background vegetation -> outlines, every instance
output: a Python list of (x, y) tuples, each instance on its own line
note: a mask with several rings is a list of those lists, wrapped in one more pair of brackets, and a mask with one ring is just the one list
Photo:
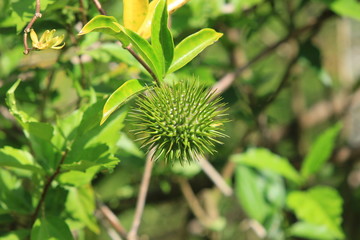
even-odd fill
[[(165, 77), (168, 82), (194, 77), (210, 88), (217, 89), (227, 104), (229, 121), (225, 125), (226, 138), (223, 145), (217, 145), (217, 153), (206, 157), (228, 183), (230, 189), (214, 183), (206, 161), (199, 164), (169, 166), (159, 162), (155, 163), (139, 233), (140, 239), (277, 239), (360, 239), (358, 224), (360, 217), (360, 178), (359, 155), (360, 134), (359, 75), (359, 37), (360, 3), (353, 0), (191, 0), (170, 16), (170, 23), (175, 45), (188, 36), (203, 28), (212, 28), (224, 34), (217, 43), (208, 48), (182, 69)], [(94, 33), (78, 36), (79, 32), (88, 21), (103, 11), (121, 21), (123, 17), (123, 0), (101, 0), (102, 8), (95, 5), (96, 1), (76, 0), (41, 0), (41, 15), (32, 26), (39, 35), (47, 29), (57, 29), (56, 34), (64, 34), (66, 45), (60, 50), (32, 51), (24, 56), (23, 31), (35, 14), (35, 0), (1, 0), (0, 5), (0, 184), (0, 239), (73, 239), (124, 239), (132, 224), (137, 198), (145, 164), (146, 152), (134, 140), (127, 114), (134, 105), (132, 100), (113, 114), (104, 125), (100, 126), (102, 108), (108, 96), (129, 79), (148, 77), (139, 63), (108, 34)]]

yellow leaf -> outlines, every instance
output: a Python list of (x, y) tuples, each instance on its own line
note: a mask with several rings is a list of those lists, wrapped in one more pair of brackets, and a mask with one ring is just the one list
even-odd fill
[[(137, 33), (144, 38), (149, 38), (151, 35), (151, 27), (152, 19), (154, 14), (155, 8), (159, 1), (160, 0), (154, 0), (149, 4), (148, 11), (146, 17), (141, 26), (138, 30)], [(186, 3), (190, 1), (191, 0), (168, 0), (168, 5), (167, 9), (169, 13), (170, 14), (171, 14), (181, 7)]]
[(181, 7), (185, 4), (191, 0), (168, 0), (168, 11), (170, 15), (172, 13)]
[(148, 10), (149, 3), (148, 0), (123, 0), (123, 14), (124, 26), (129, 29), (136, 32), (139, 29), (143, 22), (147, 14)]
[(144, 38), (149, 38), (151, 35), (151, 26), (152, 20), (155, 10), (156, 5), (158, 4), (159, 0), (154, 0), (149, 4), (148, 11), (146, 17), (141, 26), (137, 32), (138, 34)]

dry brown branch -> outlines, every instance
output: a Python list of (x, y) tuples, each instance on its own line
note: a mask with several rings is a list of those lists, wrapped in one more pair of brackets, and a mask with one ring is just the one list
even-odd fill
[(149, 186), (152, 170), (154, 162), (153, 161), (153, 156), (155, 152), (155, 149), (151, 149), (147, 155), (145, 167), (142, 180), (140, 187), (139, 195), (137, 201), (134, 218), (132, 224), (132, 226), (128, 234), (127, 239), (130, 240), (134, 240), (138, 239), (137, 233), (141, 222), (141, 219), (143, 212), (146, 200), (146, 197)]
[(28, 54), (29, 53), (31, 49), (28, 46), (27, 40), (28, 34), (30, 31), (33, 25), (37, 19), (42, 17), (42, 16), (41, 12), (40, 14), (41, 6), (40, 0), (36, 0), (36, 4), (35, 13), (33, 17), (28, 24), (24, 30), (23, 40), (24, 48), (24, 54)]

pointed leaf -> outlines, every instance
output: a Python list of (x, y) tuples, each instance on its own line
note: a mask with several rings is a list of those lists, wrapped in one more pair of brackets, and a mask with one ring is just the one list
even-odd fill
[(155, 11), (154, 18), (153, 16), (152, 26), (151, 41), (157, 56), (161, 56), (161, 63), (163, 70), (163, 74), (167, 71), (170, 66), (173, 59), (174, 51), (174, 44), (172, 36), (170, 31), (168, 27), (168, 16), (166, 0), (160, 0), (156, 6)]
[(146, 85), (144, 81), (139, 80), (135, 79), (131, 79), (133, 80), (129, 80), (122, 85), (110, 95), (105, 104), (103, 109), (103, 113), (100, 125), (102, 125), (111, 114), (123, 104), (132, 97), (140, 92), (145, 90), (146, 89)]
[(151, 69), (159, 80), (162, 80), (163, 72), (162, 66), (160, 60), (159, 61), (160, 56), (157, 56), (157, 55), (153, 48), (148, 41), (129, 29), (124, 28), (124, 27), (119, 24), (116, 23), (121, 29), (128, 38), (132, 46), (141, 57)]
[(95, 233), (99, 233), (99, 228), (97, 224), (96, 219), (94, 214), (95, 210), (95, 195), (91, 185), (85, 185), (77, 188), (73, 187), (69, 188), (69, 193), (66, 202), (66, 209), (74, 220), (77, 221), (86, 226)]
[(330, 240), (335, 239), (335, 238), (329, 235), (329, 231), (327, 227), (323, 225), (318, 225), (306, 222), (304, 222), (300, 221), (292, 225), (289, 229), (289, 234), (294, 237), (298, 237), (307, 239), (326, 240)]
[(259, 181), (258, 176), (253, 170), (246, 166), (238, 165), (236, 169), (235, 176), (235, 187), (236, 195), (242, 207), (249, 216), (250, 217), (262, 223), (264, 222), (265, 218), (269, 215), (270, 211), (270, 205), (266, 201), (264, 196), (265, 192), (264, 185)]
[(69, 240), (73, 239), (73, 237), (69, 229), (69, 228), (63, 220), (57, 217), (46, 217), (48, 218), (37, 219), (33, 226), (31, 233), (31, 239), (34, 240), (42, 240), (46, 239), (59, 240)]
[(12, 167), (29, 170), (35, 172), (42, 174), (43, 174), (43, 169), (35, 163), (35, 162), (31, 154), (25, 151), (18, 149), (13, 148), (9, 146), (5, 146), (5, 147), (0, 149), (0, 167)]
[(179, 69), (188, 63), (200, 53), (207, 47), (211, 45), (219, 39), (223, 34), (219, 33), (212, 29), (202, 29), (196, 33), (189, 36), (180, 42), (175, 48), (174, 54), (174, 58), (172, 64), (167, 72), (169, 73), (173, 72)]
[(148, 11), (148, 4), (149, 6), (148, 0), (123, 0), (123, 18), (124, 26), (129, 29), (136, 32), (140, 27), (144, 20)]
[(336, 138), (341, 130), (342, 126), (341, 124), (336, 124), (336, 125), (328, 129), (323, 133), (316, 139), (315, 143), (312, 144), (310, 152), (307, 155), (302, 166), (301, 170), (301, 174), (304, 178), (308, 178), (312, 174), (316, 173), (323, 165), (329, 158), (332, 152), (336, 142)]
[(328, 5), (331, 10), (340, 15), (344, 17), (350, 17), (357, 20), (360, 20), (360, 5), (359, 1), (355, 0), (338, 0), (334, 1), (328, 0), (320, 0), (323, 2)]
[(42, 166), (47, 170), (55, 168), (57, 161), (54, 147), (51, 141), (54, 133), (54, 129), (50, 124), (38, 122), (38, 121), (30, 116), (26, 113), (18, 109), (16, 103), (15, 92), (21, 81), (19, 80), (8, 90), (7, 94), (6, 101), (11, 113), (15, 117), (22, 127), (25, 133), (25, 135), (29, 140), (31, 144), (34, 151), (34, 156), (37, 162), (41, 162)]
[(127, 113), (126, 109), (117, 112), (102, 126), (99, 125), (102, 115), (101, 111), (105, 101), (98, 101), (88, 107), (84, 113), (81, 121), (77, 128), (74, 138), (70, 146), (68, 146), (70, 150), (61, 169), (68, 170), (86, 171), (90, 168), (95, 167), (99, 170), (112, 170), (119, 161), (114, 155), (117, 151), (116, 143), (117, 143), (120, 137), (120, 131), (124, 126), (123, 122)]
[(289, 194), (287, 199), (287, 203), (288, 207), (294, 211), (298, 219), (314, 225), (321, 226), (327, 228), (327, 232), (329, 237), (333, 239), (343, 239), (344, 235), (341, 229), (342, 215), (342, 204), (343, 202), (341, 197), (336, 190), (330, 187), (322, 186), (314, 187), (307, 191), (294, 191)]
[(120, 25), (117, 21), (113, 16), (109, 16), (100, 15), (96, 16), (87, 23), (81, 30), (78, 35), (83, 35), (92, 32), (99, 32), (108, 34), (113, 36), (120, 41), (125, 46), (129, 45), (129, 41), (125, 34), (121, 31)]
[(288, 160), (270, 152), (269, 150), (261, 148), (257, 148), (255, 149), (251, 149), (246, 152), (242, 154), (236, 154), (232, 156), (231, 160), (237, 163), (243, 164), (259, 169), (265, 169), (273, 171), (298, 184), (300, 184), (302, 180), (300, 175), (298, 173), (289, 162)]

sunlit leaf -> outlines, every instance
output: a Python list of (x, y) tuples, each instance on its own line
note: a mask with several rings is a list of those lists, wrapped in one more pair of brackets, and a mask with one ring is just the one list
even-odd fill
[(37, 162), (38, 162), (47, 170), (55, 169), (58, 159), (55, 152), (54, 146), (51, 141), (54, 134), (53, 126), (47, 123), (42, 123), (33, 118), (26, 113), (18, 109), (16, 104), (15, 91), (19, 85), (21, 81), (19, 80), (8, 90), (7, 94), (6, 101), (11, 113), (17, 120), (22, 127), (24, 131), (25, 135), (29, 140), (32, 146), (34, 152), (34, 156)]
[(71, 233), (69, 228), (63, 220), (57, 217), (51, 216), (52, 217), (41, 218), (37, 219), (32, 228), (31, 235), (31, 239), (34, 240), (42, 240), (46, 239), (59, 240), (69, 240), (73, 239), (73, 237)]
[(309, 239), (326, 240), (336, 239), (336, 238), (330, 235), (327, 227), (323, 225), (316, 225), (311, 223), (305, 222), (300, 221), (292, 225), (289, 229), (289, 233), (291, 236)]
[(350, 17), (355, 19), (360, 20), (360, 3), (356, 0), (320, 0), (329, 6), (331, 10), (332, 10), (338, 14), (345, 17)]
[(168, 71), (170, 73), (175, 71), (179, 69), (188, 63), (200, 53), (207, 47), (211, 45), (219, 39), (223, 34), (219, 33), (212, 29), (203, 29), (198, 32), (189, 36), (180, 42), (175, 48), (173, 61)]
[(11, 167), (29, 170), (32, 171), (42, 174), (43, 170), (40, 166), (36, 164), (34, 159), (31, 154), (25, 151), (18, 149), (13, 148), (9, 146), (5, 146), (5, 147), (0, 149), (0, 167)]
[(105, 101), (98, 101), (86, 109), (84, 113), (81, 121), (74, 136), (72, 144), (69, 147), (70, 149), (62, 166), (62, 170), (74, 170), (86, 172), (90, 168), (95, 167), (99, 170), (111, 170), (118, 164), (119, 159), (114, 156), (117, 150), (116, 144), (120, 137), (120, 131), (124, 126), (123, 122), (127, 113), (126, 108), (113, 114), (103, 126), (99, 124), (102, 117), (101, 111)]
[(266, 202), (265, 197), (265, 188), (263, 183), (259, 179), (257, 174), (253, 170), (246, 166), (238, 165), (236, 169), (235, 176), (235, 189), (236, 195), (241, 205), (247, 214), (252, 218), (262, 223), (269, 214), (271, 210), (270, 205)]
[(129, 45), (129, 41), (125, 34), (124, 34), (119, 26), (120, 26), (115, 17), (111, 16), (97, 15), (99, 16), (96, 16), (92, 19), (83, 27), (79, 33), (79, 35), (83, 35), (92, 32), (100, 32), (108, 34), (113, 36), (120, 41), (125, 46)]
[(146, 85), (144, 81), (139, 80), (135, 79), (131, 79), (133, 80), (129, 80), (122, 85), (110, 95), (105, 104), (103, 110), (102, 118), (100, 124), (103, 124), (110, 115), (123, 104), (132, 97), (138, 93), (145, 90), (146, 89)]
[(307, 191), (294, 191), (289, 194), (287, 199), (287, 203), (288, 207), (294, 211), (298, 219), (309, 223), (317, 226), (321, 226), (327, 228), (327, 234), (333, 239), (343, 239), (344, 235), (341, 229), (342, 216), (342, 204), (343, 202), (341, 197), (336, 190), (330, 187), (322, 186), (314, 187)]
[(166, 0), (160, 0), (156, 6), (152, 25), (151, 42), (153, 47), (156, 52), (157, 56), (161, 56), (161, 60), (160, 62), (162, 66), (164, 74), (170, 66), (173, 59), (174, 51), (174, 45), (172, 36), (168, 27), (168, 14), (167, 9)]
[(261, 148), (253, 148), (242, 154), (236, 154), (231, 157), (232, 161), (259, 169), (271, 170), (298, 184), (300, 184), (302, 180), (300, 175), (298, 173), (292, 166), (287, 159), (279, 156), (270, 152), (269, 150)]
[(301, 174), (304, 178), (308, 178), (312, 174), (316, 173), (323, 165), (329, 158), (332, 152), (336, 142), (336, 138), (341, 130), (342, 126), (341, 124), (336, 124), (336, 125), (328, 129), (318, 137), (314, 143), (312, 144), (310, 152), (307, 155), (302, 166), (301, 170)]
[(148, 4), (149, 6), (148, 0), (123, 0), (123, 18), (124, 26), (129, 29), (136, 32), (139, 28), (143, 22), (145, 18), (148, 11)]
[[(152, 22), (153, 20), (156, 5), (158, 4), (159, 0), (153, 0), (149, 5), (147, 14), (141, 26), (137, 32), (139, 35), (146, 39), (150, 37), (151, 35)], [(181, 7), (186, 3), (190, 1), (191, 0), (167, 0), (168, 4), (167, 9), (168, 13), (170, 14), (174, 12)]]
[(96, 222), (96, 219), (94, 215), (95, 207), (95, 197), (94, 192), (90, 185), (85, 185), (77, 188), (69, 188), (69, 193), (66, 202), (66, 209), (74, 220), (79, 222), (83, 225), (88, 227), (92, 231), (99, 234), (99, 228)]

